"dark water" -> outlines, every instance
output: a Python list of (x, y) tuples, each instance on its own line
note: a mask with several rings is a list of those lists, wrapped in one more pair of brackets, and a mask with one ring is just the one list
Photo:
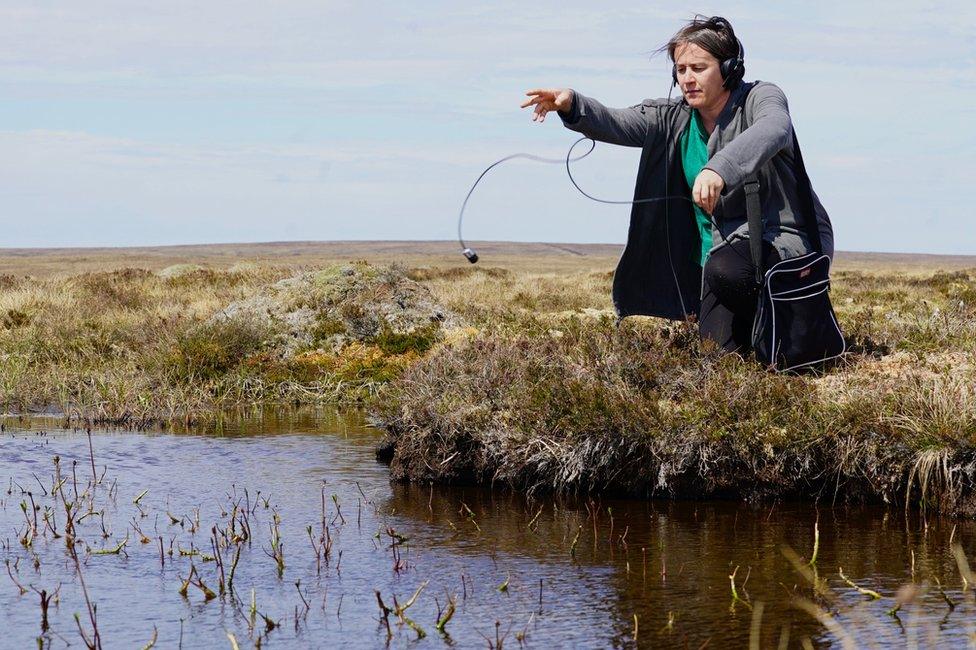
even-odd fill
[[(373, 460), (378, 435), (357, 414), (309, 413), (255, 417), (211, 435), (92, 432), (96, 472), (104, 476), (90, 499), (85, 495), (92, 473), (86, 434), (9, 421), (0, 441), (0, 553), (26, 595), (0, 566), (0, 647), (36, 647), (38, 637), (53, 647), (84, 647), (74, 614), (90, 634), (91, 626), (75, 568), (64, 541), (43, 524), (45, 508), (53, 513), (54, 529), (64, 532), (64, 504), (52, 495), (55, 456), (59, 456), (65, 499), (86, 502), (77, 512), (95, 512), (77, 523), (78, 555), (104, 647), (143, 647), (157, 630), (157, 648), (231, 647), (228, 632), (244, 647), (383, 647), (388, 642), (375, 592), (379, 590), (386, 605), (404, 604), (420, 585), (427, 585), (404, 615), (427, 634), (425, 638), (390, 614), (391, 647), (487, 647), (502, 638), (504, 647), (748, 647), (754, 625), (760, 647), (815, 645), (954, 647), (967, 646), (976, 627), (973, 591), (965, 592), (950, 538), (973, 558), (976, 524), (877, 507), (852, 509), (785, 503), (756, 507), (741, 503), (538, 499), (500, 490), (391, 486), (386, 467)], [(207, 601), (195, 585), (183, 596), (178, 592), (193, 563), (205, 585), (217, 592), (218, 571), (211, 548), (211, 527), (227, 528), (235, 503), (248, 510), (252, 544), (243, 543), (234, 580), (235, 592)], [(813, 550), (815, 521), (820, 532), (817, 568), (818, 593), (786, 557), (790, 549), (806, 560)], [(318, 565), (306, 528), (321, 535), (323, 486), (331, 557)], [(60, 582), (59, 602), (49, 607), (50, 630), (42, 635), (38, 590), (54, 591)], [(281, 578), (271, 554), (272, 519), (277, 511), (285, 565)], [(455, 596), (457, 610), (442, 636), (435, 628), (438, 609)], [(39, 531), (27, 547), (20, 542), (32, 520), (28, 490), (38, 508)], [(914, 597), (892, 616), (896, 593), (905, 584), (917, 584)], [(856, 582), (883, 595), (873, 601), (843, 583), (837, 568)], [(795, 603), (815, 602), (832, 631)], [(128, 543), (118, 555), (86, 552), (114, 548), (128, 535)], [(229, 573), (234, 544), (219, 550)], [(729, 576), (734, 571), (740, 602), (733, 602)], [(251, 625), (252, 589), (258, 613)], [(269, 632), (262, 614), (279, 625)]]

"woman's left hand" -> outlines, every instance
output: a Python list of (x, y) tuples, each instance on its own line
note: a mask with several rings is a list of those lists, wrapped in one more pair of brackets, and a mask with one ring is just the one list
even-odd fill
[(719, 174), (710, 169), (704, 168), (695, 179), (692, 195), (694, 203), (707, 213), (712, 214), (718, 201), (720, 195), (725, 186), (725, 182)]

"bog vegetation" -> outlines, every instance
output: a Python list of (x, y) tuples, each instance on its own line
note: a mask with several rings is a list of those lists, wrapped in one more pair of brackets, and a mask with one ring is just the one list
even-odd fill
[(955, 511), (974, 511), (976, 413), (976, 270), (911, 272), (846, 269), (835, 273), (833, 299), (852, 351), (846, 362), (819, 376), (771, 375), (748, 359), (723, 355), (699, 343), (693, 326), (637, 317), (617, 324), (610, 303), (611, 264), (541, 273), (521, 267), (380, 266), (357, 262), (305, 270), (270, 264), (242, 264), (225, 269), (178, 266), (158, 272), (129, 268), (39, 279), (10, 275), (0, 278), (0, 400), (8, 412), (50, 411), (81, 420), (141, 426), (203, 417), (223, 409), (256, 403), (340, 401), (367, 405), (388, 434), (383, 450), (397, 478), (425, 481), (492, 481), (531, 490), (600, 490), (687, 495), (815, 495), (827, 499), (877, 499)]

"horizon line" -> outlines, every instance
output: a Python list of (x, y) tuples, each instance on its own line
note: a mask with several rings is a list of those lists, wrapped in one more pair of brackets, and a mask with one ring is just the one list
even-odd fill
[[(341, 240), (282, 240), (260, 241), (235, 241), (200, 243), (162, 244), (104, 245), (55, 246), (50, 247), (34, 246), (0, 247), (0, 255), (14, 253), (72, 251), (107, 251), (146, 250), (190, 248), (216, 248), (240, 246), (331, 245), (354, 244), (392, 244), (403, 245), (444, 244), (460, 249), (458, 241), (450, 239), (420, 239), (416, 240), (394, 239), (345, 239)], [(467, 243), (477, 247), (504, 245), (527, 246), (558, 246), (613, 247), (622, 250), (626, 244), (615, 242), (570, 242), (548, 241), (492, 240), (472, 240)], [(908, 255), (947, 258), (976, 258), (976, 253), (942, 253), (898, 251), (836, 250), (840, 254), (877, 255)]]

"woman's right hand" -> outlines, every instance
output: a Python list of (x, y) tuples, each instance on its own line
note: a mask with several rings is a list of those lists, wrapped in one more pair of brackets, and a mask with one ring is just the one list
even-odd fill
[(573, 90), (568, 88), (561, 89), (535, 89), (525, 92), (529, 98), (521, 104), (521, 109), (535, 105), (532, 121), (544, 122), (546, 114), (551, 111), (568, 111), (572, 108), (573, 96)]

